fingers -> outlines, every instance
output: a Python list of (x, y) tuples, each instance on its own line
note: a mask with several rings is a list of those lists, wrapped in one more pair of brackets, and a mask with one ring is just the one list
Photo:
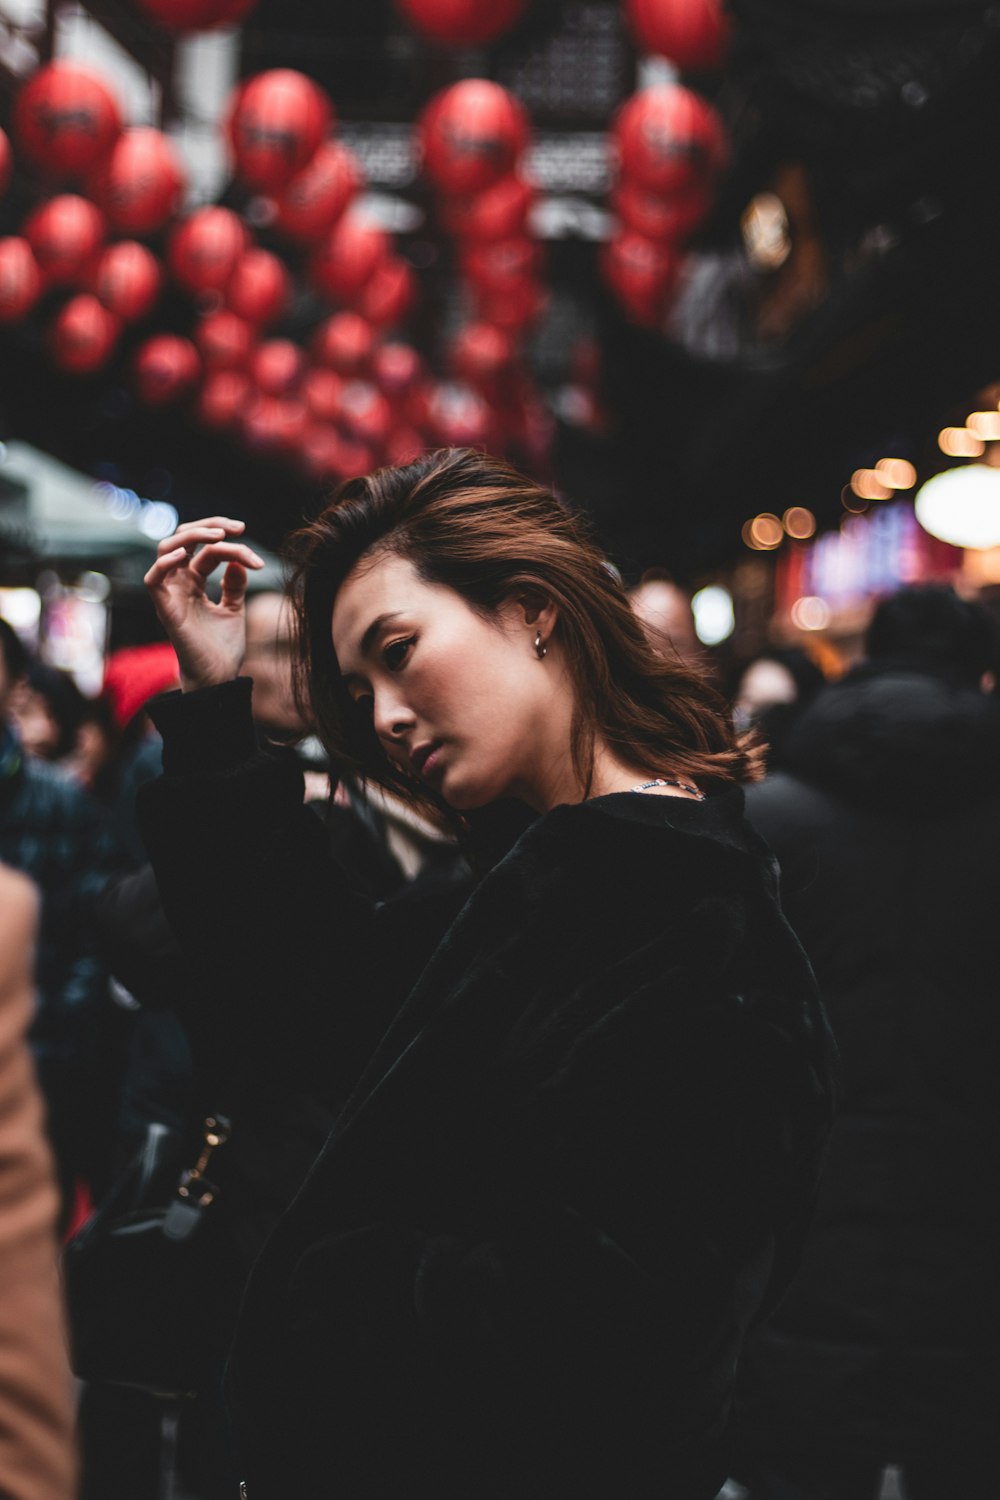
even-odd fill
[(221, 542), (205, 544), (193, 557), (189, 558), (188, 569), (191, 574), (205, 582), (221, 562), (241, 564), (244, 569), (257, 570), (265, 566), (264, 561), (248, 546), (236, 543)]
[(144, 582), (147, 588), (155, 588), (164, 583), (170, 573), (179, 566), (187, 562), (189, 555), (185, 547), (174, 546), (173, 550), (160, 555), (144, 576)]
[(193, 551), (196, 544), (224, 540), (226, 533), (223, 528), (199, 524), (182, 527), (178, 527), (177, 531), (157, 545), (157, 555), (163, 555), (180, 547)]
[(232, 561), (227, 566), (223, 575), (221, 585), (220, 603), (225, 607), (235, 608), (240, 605), (246, 593), (248, 576), (246, 569), (240, 562)]

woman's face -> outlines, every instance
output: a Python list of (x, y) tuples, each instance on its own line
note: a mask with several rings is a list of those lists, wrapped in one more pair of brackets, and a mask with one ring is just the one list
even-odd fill
[(333, 644), (349, 695), (373, 720), (374, 729), (391, 761), (424, 781), (458, 811), (477, 808), (503, 796), (517, 796), (537, 807), (546, 776), (568, 756), (572, 701), (556, 659), (538, 660), (533, 643), (539, 627), (546, 638), (551, 617), (512, 602), (495, 621), (482, 618), (454, 589), (422, 581), (410, 561), (387, 553), (361, 560), (339, 589), (332, 616)]

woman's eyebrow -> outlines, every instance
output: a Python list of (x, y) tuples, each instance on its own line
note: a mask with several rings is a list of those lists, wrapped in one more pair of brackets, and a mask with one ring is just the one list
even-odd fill
[(362, 658), (368, 655), (374, 641), (383, 627), (393, 620), (399, 617), (401, 611), (391, 611), (379, 615), (369, 625), (362, 636), (359, 648), (359, 653)]

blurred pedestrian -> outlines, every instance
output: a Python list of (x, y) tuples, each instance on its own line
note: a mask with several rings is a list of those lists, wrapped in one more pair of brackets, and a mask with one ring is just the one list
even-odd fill
[(704, 666), (704, 654), (697, 637), (689, 594), (665, 573), (658, 570), (649, 570), (630, 594), (632, 606), (653, 650), (659, 653), (673, 654), (686, 663), (698, 667)]
[(745, 731), (756, 730), (766, 746), (766, 764), (770, 771), (780, 768), (786, 739), (796, 721), (826, 680), (820, 668), (804, 650), (794, 647), (772, 647), (758, 654), (741, 672), (733, 702), (734, 719), (738, 729)]
[(33, 662), (11, 698), (10, 711), (22, 747), (29, 754), (54, 763), (62, 762), (75, 748), (77, 734), (84, 717), (86, 700), (70, 675), (38, 662)]
[(72, 1500), (75, 1494), (72, 1391), (57, 1266), (55, 1229), (59, 1202), (50, 1150), (45, 1137), (42, 1102), (25, 1038), (33, 1014), (32, 956), (37, 933), (37, 895), (27, 878), (0, 866), (0, 1288), (0, 1492), (6, 1500)]
[(884, 1465), (900, 1465), (908, 1500), (952, 1500), (996, 1491), (995, 1421), (1000, 1404), (1000, 1305), (996, 1296), (1000, 1220), (994, 1183), (1000, 1179), (1000, 1125), (996, 1109), (997, 1007), (996, 893), (1000, 885), (1000, 707), (984, 692), (995, 657), (992, 622), (985, 611), (943, 587), (907, 588), (879, 606), (867, 636), (867, 662), (819, 694), (789, 732), (782, 771), (748, 792), (748, 813), (781, 860), (784, 908), (814, 965), (843, 1059), (843, 1094), (815, 1220), (801, 1271), (769, 1322), (748, 1345), (743, 1394), (744, 1480), (757, 1500), (871, 1500)]
[(179, 679), (175, 653), (164, 641), (146, 645), (121, 648), (110, 655), (106, 663), (102, 696), (110, 707), (118, 737), (114, 770), (107, 779), (111, 783), (110, 802), (116, 838), (136, 867), (145, 863), (145, 854), (136, 824), (135, 803), (139, 787), (159, 775), (162, 765), (162, 752), (159, 734), (146, 712), (147, 703), (156, 695), (177, 685)]
[[(829, 1105), (827, 1037), (807, 966), (778, 909), (767, 854), (743, 824), (740, 784), (750, 767), (715, 696), (678, 662), (655, 655), (582, 524), (539, 486), (484, 455), (457, 449), (357, 480), (298, 538), (297, 594), (310, 708), (333, 760), (460, 827), (511, 796), (536, 818), (447, 928), (407, 902), (374, 905), (331, 865), (324, 833), (302, 802), (301, 772), (257, 753), (242, 663), (246, 574), (259, 563), (228, 518), (186, 525), (164, 543), (146, 581), (181, 660), (183, 692), (152, 707), (164, 735), (164, 777), (143, 790), (140, 812), (167, 912), (216, 1012), (272, 1072), (348, 1102), (322, 1155), (258, 1261), (245, 1299), (229, 1376), (249, 1500), (327, 1493), (441, 1499), (668, 1495), (712, 1500), (726, 1475), (733, 1370), (747, 1324), (786, 1284), (810, 1206)], [(208, 602), (207, 579), (224, 564), (221, 600)]]
[(37, 964), (38, 1005), (29, 1036), (48, 1110), (48, 1123), (68, 1213), (79, 1177), (99, 1179), (107, 1165), (103, 1122), (107, 1091), (103, 1073), (102, 1036), (108, 1001), (108, 975), (98, 953), (92, 924), (93, 902), (119, 864), (115, 845), (95, 803), (66, 774), (23, 751), (11, 720), (10, 700), (28, 673), (31, 660), (11, 625), (0, 619), (0, 859), (30, 876), (40, 889), (42, 902)]

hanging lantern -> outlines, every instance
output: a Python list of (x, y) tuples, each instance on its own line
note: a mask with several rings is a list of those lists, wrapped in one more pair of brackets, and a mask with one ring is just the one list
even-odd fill
[(122, 129), (122, 118), (116, 98), (100, 77), (74, 64), (58, 61), (40, 68), (21, 88), (14, 106), (13, 125), (17, 144), (31, 163), (46, 175), (79, 179), (94, 170), (109, 153)]
[(278, 257), (263, 249), (250, 248), (240, 258), (226, 287), (226, 301), (231, 310), (255, 326), (262, 326), (275, 322), (286, 312), (290, 298), (290, 285), (287, 271)]
[(387, 464), (394, 467), (406, 466), (421, 456), (427, 446), (421, 434), (413, 428), (403, 427), (394, 427), (385, 445), (385, 459)]
[(317, 424), (308, 427), (300, 442), (298, 456), (300, 466), (308, 477), (314, 481), (327, 482), (340, 478), (339, 460), (341, 449), (341, 440), (339, 434), (329, 426)]
[(250, 372), (253, 382), (265, 396), (285, 396), (297, 386), (304, 372), (305, 360), (303, 352), (299, 346), (287, 339), (272, 339), (259, 344), (250, 361)]
[(345, 378), (354, 378), (367, 371), (377, 342), (371, 323), (357, 313), (345, 311), (331, 316), (318, 326), (311, 341), (314, 360)]
[(649, 240), (631, 231), (621, 231), (605, 247), (602, 268), (605, 279), (624, 309), (633, 320), (648, 326), (657, 325), (661, 320), (678, 281), (681, 262), (680, 256), (666, 244)]
[(508, 333), (488, 323), (472, 323), (461, 329), (452, 342), (449, 352), (449, 362), (457, 377), (478, 390), (491, 389), (513, 363), (515, 354), (513, 342)]
[(49, 200), (32, 213), (24, 224), (24, 234), (47, 283), (58, 286), (82, 285), (91, 281), (104, 240), (105, 224), (100, 211), (88, 200), (73, 194), (63, 194)]
[(309, 273), (315, 287), (328, 297), (349, 302), (358, 295), (379, 264), (387, 258), (389, 251), (388, 237), (380, 228), (352, 214), (344, 217), (321, 241), (310, 263)]
[(344, 387), (341, 395), (340, 410), (340, 421), (349, 435), (375, 449), (381, 449), (390, 433), (393, 421), (392, 408), (383, 393), (371, 383), (362, 381), (350, 381)]
[(439, 207), (439, 214), (444, 231), (458, 240), (470, 243), (487, 243), (520, 236), (525, 227), (536, 196), (533, 188), (521, 176), (510, 174), (482, 192), (471, 196), (443, 200)]
[(240, 85), (233, 95), (226, 127), (233, 150), (237, 175), (249, 188), (263, 192), (279, 192), (310, 161), (327, 134), (332, 122), (332, 108), (329, 98), (317, 84), (300, 72), (283, 68), (262, 72)]
[(627, 181), (621, 183), (612, 194), (611, 203), (623, 226), (649, 239), (679, 243), (689, 237), (705, 218), (711, 205), (711, 194), (705, 189), (693, 189), (687, 193), (662, 197)]
[(160, 230), (177, 209), (185, 188), (185, 178), (173, 145), (161, 131), (147, 126), (125, 130), (118, 139), (105, 163), (90, 180), (89, 190), (115, 230), (121, 233), (141, 236)]
[(171, 233), (167, 248), (168, 262), (175, 278), (186, 291), (195, 295), (223, 291), (248, 243), (247, 231), (238, 216), (230, 210), (222, 207), (207, 207), (195, 211)]
[(446, 447), (459, 447), (490, 448), (495, 439), (494, 424), (490, 408), (483, 398), (467, 386), (441, 382), (433, 391), (428, 415), (431, 429), (437, 442)]
[(475, 288), (484, 294), (504, 295), (531, 281), (540, 268), (541, 251), (536, 242), (523, 237), (474, 247), (463, 258), (462, 266), (466, 275)]
[(197, 406), (197, 417), (204, 426), (217, 430), (228, 430), (237, 426), (246, 407), (252, 389), (250, 381), (245, 373), (234, 369), (219, 369), (207, 375), (198, 397)]
[(665, 56), (682, 71), (711, 71), (719, 68), (724, 60), (729, 34), (729, 26), (720, 0), (625, 0), (626, 14), (637, 44), (642, 51)]
[(18, 322), (29, 314), (41, 293), (43, 280), (30, 246), (25, 239), (18, 237), (0, 238), (0, 325)]
[(618, 148), (622, 178), (663, 196), (704, 191), (721, 167), (726, 146), (721, 120), (710, 104), (689, 90), (675, 84), (658, 84), (635, 93), (621, 108), (613, 124), (613, 136)]
[(339, 439), (337, 457), (337, 474), (345, 480), (371, 473), (377, 466), (376, 454), (365, 443), (342, 434)]
[(379, 346), (376, 350), (372, 362), (372, 375), (379, 387), (393, 404), (397, 405), (405, 399), (425, 377), (425, 368), (421, 357), (411, 345), (400, 342), (391, 342)]
[(424, 36), (451, 46), (478, 46), (492, 42), (509, 30), (523, 11), (525, 0), (443, 0), (396, 0), (397, 6), (405, 20)]
[(245, 17), (255, 6), (257, 0), (136, 0), (136, 5), (156, 24), (166, 30), (181, 33), (202, 31), (225, 25), (231, 25)]
[(236, 368), (243, 369), (248, 365), (255, 343), (255, 332), (247, 322), (230, 311), (224, 309), (206, 315), (201, 318), (194, 332), (194, 341), (206, 370), (213, 371)]
[(99, 261), (95, 277), (94, 289), (102, 304), (124, 322), (139, 321), (147, 316), (157, 301), (162, 287), (163, 278), (160, 264), (148, 248), (136, 241), (121, 241), (107, 248)]
[(327, 142), (319, 147), (309, 163), (292, 179), (276, 201), (276, 227), (290, 238), (302, 243), (310, 243), (332, 227), (344, 212), (361, 187), (363, 180), (361, 169), (352, 152), (338, 142)]
[(52, 326), (50, 339), (53, 358), (60, 368), (74, 374), (89, 374), (101, 368), (111, 358), (120, 330), (120, 323), (92, 293), (80, 293), (70, 299), (57, 314)]
[(13, 155), (9, 139), (6, 133), (0, 128), (0, 194), (4, 193), (9, 185), (13, 167)]
[(416, 279), (410, 264), (393, 255), (377, 267), (359, 295), (358, 308), (362, 315), (378, 328), (390, 328), (403, 324), (415, 304), (417, 292)]
[(513, 95), (496, 83), (482, 79), (465, 79), (436, 94), (424, 112), (419, 128), (425, 174), (440, 192), (450, 195), (480, 193), (509, 174), (527, 145), (529, 130), (526, 113)]
[(134, 360), (133, 370), (137, 393), (144, 404), (153, 407), (167, 406), (182, 399), (196, 385), (200, 370), (199, 356), (194, 346), (188, 339), (170, 334), (161, 334), (148, 339), (139, 349)]
[(301, 383), (300, 391), (311, 416), (318, 423), (333, 423), (338, 419), (340, 408), (340, 399), (344, 383), (341, 377), (332, 370), (325, 368), (314, 368), (307, 371)]
[(517, 333), (522, 332), (536, 323), (543, 313), (547, 304), (547, 295), (536, 282), (526, 281), (515, 285), (505, 292), (476, 292), (476, 318), (502, 329)]
[(301, 443), (309, 427), (309, 416), (303, 401), (263, 393), (254, 401), (246, 412), (241, 425), (245, 443), (253, 450), (277, 456), (296, 450)]

